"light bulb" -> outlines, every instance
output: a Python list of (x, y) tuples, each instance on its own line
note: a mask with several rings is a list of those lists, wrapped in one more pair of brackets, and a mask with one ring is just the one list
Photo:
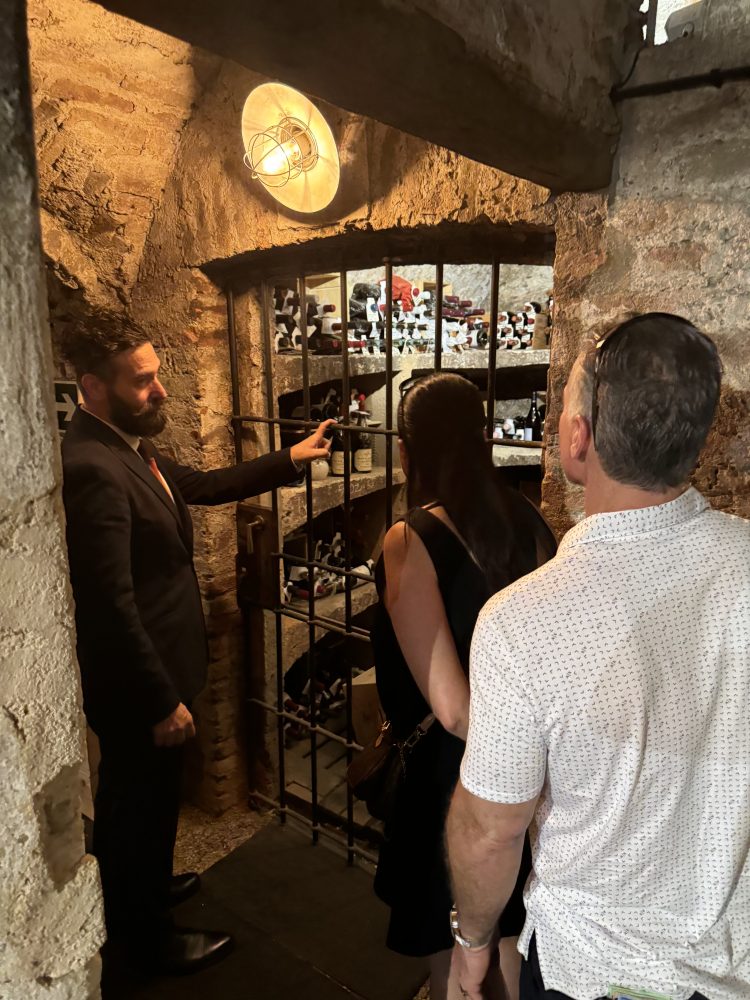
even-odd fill
[(262, 174), (268, 176), (276, 176), (289, 173), (294, 169), (301, 156), (299, 143), (293, 138), (279, 144), (274, 142), (268, 152), (263, 155), (255, 167), (254, 172), (255, 176)]

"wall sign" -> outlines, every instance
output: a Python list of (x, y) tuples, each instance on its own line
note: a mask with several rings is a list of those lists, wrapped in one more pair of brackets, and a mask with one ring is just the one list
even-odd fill
[(56, 412), (57, 410), (58, 429), (61, 435), (65, 433), (75, 412), (78, 401), (78, 389), (75, 381), (55, 380), (54, 384)]

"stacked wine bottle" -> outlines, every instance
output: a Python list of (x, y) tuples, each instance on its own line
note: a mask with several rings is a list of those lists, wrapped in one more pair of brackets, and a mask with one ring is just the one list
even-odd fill
[[(303, 321), (300, 298), (295, 290), (279, 286), (274, 291), (275, 319), (276, 324), (275, 349), (280, 354), (301, 354), (304, 337), (311, 353), (318, 355), (339, 355), (345, 342), (349, 353), (379, 355), (386, 351), (386, 283), (384, 279), (377, 283), (356, 282), (352, 289), (346, 321), (342, 319), (335, 304), (321, 301), (312, 293), (306, 296), (306, 313)], [(436, 332), (434, 294), (394, 276), (392, 298), (392, 354), (434, 353)], [(466, 350), (487, 349), (489, 342), (489, 323), (485, 309), (458, 295), (445, 294), (442, 303), (442, 349), (444, 353), (461, 353)], [(521, 350), (532, 348), (541, 304), (527, 301), (521, 310), (499, 312), (497, 327), (498, 349)], [(549, 337), (549, 328), (545, 326), (545, 347)]]

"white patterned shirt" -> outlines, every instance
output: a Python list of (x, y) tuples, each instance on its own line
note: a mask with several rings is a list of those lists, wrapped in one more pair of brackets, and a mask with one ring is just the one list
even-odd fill
[(579, 1000), (603, 997), (612, 983), (648, 989), (682, 1000), (699, 991), (712, 1000), (750, 998), (750, 541), (750, 522), (712, 510), (692, 487), (673, 502), (647, 508), (590, 516), (570, 530), (553, 560), (492, 598), (479, 616), (471, 650), (471, 717), (460, 779), (467, 790), (486, 800), (517, 804), (541, 794), (532, 833), (534, 871), (526, 890), (527, 921), (518, 947), (525, 955), (534, 932), (544, 985)]

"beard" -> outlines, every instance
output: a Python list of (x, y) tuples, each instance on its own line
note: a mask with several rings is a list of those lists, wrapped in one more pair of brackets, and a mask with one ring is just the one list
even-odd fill
[(137, 437), (153, 437), (159, 435), (165, 428), (167, 421), (167, 415), (163, 410), (165, 399), (159, 399), (149, 403), (139, 410), (134, 411), (131, 406), (121, 399), (111, 388), (108, 392), (108, 400), (112, 423), (119, 428), (127, 433)]

